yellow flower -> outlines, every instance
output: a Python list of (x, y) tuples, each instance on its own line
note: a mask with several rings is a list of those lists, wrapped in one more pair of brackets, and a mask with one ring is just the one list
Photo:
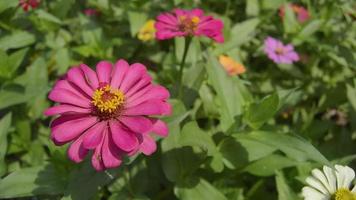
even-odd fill
[(223, 66), (227, 73), (231, 76), (238, 75), (244, 73), (246, 70), (245, 66), (244, 66), (240, 63), (237, 62), (230, 57), (222, 55), (219, 56), (219, 61), (222, 66)]
[(154, 20), (148, 20), (141, 28), (138, 33), (138, 39), (145, 42), (151, 40), (155, 38), (155, 34), (156, 30), (154, 26), (155, 22)]

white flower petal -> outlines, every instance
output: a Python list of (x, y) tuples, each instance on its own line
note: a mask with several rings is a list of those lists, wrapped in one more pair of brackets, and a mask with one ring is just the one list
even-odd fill
[(347, 166), (335, 165), (337, 181), (338, 188), (350, 188), (351, 183), (355, 177), (355, 173), (354, 170)]
[(329, 194), (328, 190), (325, 187), (319, 180), (313, 177), (308, 177), (306, 180), (307, 183), (311, 186), (318, 190), (324, 194)]
[(336, 192), (336, 179), (334, 170), (327, 166), (324, 166), (323, 169), (325, 175), (328, 181), (328, 184), (331, 190), (330, 193), (332, 194)]
[(314, 169), (313, 171), (312, 169), (312, 175), (323, 184), (323, 185), (328, 191), (328, 193), (333, 194), (334, 192), (329, 184), (329, 183), (326, 177), (322, 172), (322, 171), (318, 169)]
[(313, 188), (312, 188), (308, 186), (307, 187), (303, 187), (302, 191), (302, 195), (304, 198), (304, 200), (328, 200), (330, 197), (330, 195), (321, 193)]

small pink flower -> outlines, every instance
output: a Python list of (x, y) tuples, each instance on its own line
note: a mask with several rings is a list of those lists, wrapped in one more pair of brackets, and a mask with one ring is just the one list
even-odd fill
[(98, 10), (90, 8), (84, 10), (84, 14), (87, 16), (99, 16), (100, 14), (100, 12)]
[(171, 106), (166, 102), (170, 94), (165, 88), (159, 85), (153, 85), (150, 77), (145, 66), (139, 63), (135, 63), (130, 66), (125, 60), (119, 60), (114, 65), (106, 61), (99, 62), (96, 67), (96, 72), (84, 64), (71, 68), (63, 79), (58, 81), (49, 94), (49, 99), (60, 104), (49, 108), (44, 112), (48, 116), (59, 115), (51, 124), (51, 138), (56, 145), (62, 145), (66, 143), (71, 143), (68, 151), (68, 155), (70, 159), (77, 163), (81, 162), (85, 157), (89, 151), (93, 152), (91, 160), (93, 167), (98, 171), (119, 166), (122, 162), (123, 156), (132, 156), (139, 152), (149, 155), (156, 151), (156, 141), (152, 138), (151, 133), (155, 133), (159, 136), (165, 137), (168, 133), (167, 125), (162, 121), (156, 118), (157, 116), (168, 115), (171, 113)]
[(293, 45), (289, 44), (285, 45), (280, 41), (276, 39), (271, 37), (267, 37), (267, 38), (264, 42), (264, 51), (271, 60), (278, 64), (291, 64), (294, 62), (299, 60), (299, 56), (298, 55), (294, 50), (294, 49)]
[(224, 26), (222, 20), (215, 19), (211, 16), (204, 16), (202, 9), (184, 10), (180, 9), (176, 9), (169, 13), (163, 13), (158, 16), (156, 20), (155, 27), (157, 29), (156, 36), (157, 39), (160, 40), (170, 39), (175, 37), (188, 36), (205, 36), (210, 38), (220, 43), (224, 42), (224, 39), (222, 31)]
[[(301, 23), (303, 23), (310, 19), (310, 15), (308, 11), (308, 10), (301, 6), (294, 4), (288, 4), (288, 6), (292, 8), (293, 12), (297, 15), (297, 20)], [(279, 10), (279, 16), (283, 19), (285, 14), (285, 10), (284, 6), (281, 6)]]
[(31, 6), (32, 10), (33, 9), (37, 8), (40, 2), (39, 0), (19, 0), (19, 4), (23, 9), (23, 10), (27, 12)]

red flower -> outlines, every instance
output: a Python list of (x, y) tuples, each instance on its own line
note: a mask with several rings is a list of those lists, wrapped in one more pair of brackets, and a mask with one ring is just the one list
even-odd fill
[(31, 6), (32, 10), (33, 9), (37, 8), (40, 2), (39, 0), (19, 0), (19, 4), (23, 9), (23, 10), (27, 12)]
[[(297, 20), (301, 23), (305, 23), (304, 22), (310, 19), (310, 15), (307, 9), (306, 9), (302, 6), (301, 6), (294, 4), (288, 4), (288, 5), (293, 11), (297, 16)], [(285, 10), (284, 5), (279, 8), (279, 16), (283, 19), (285, 15)]]

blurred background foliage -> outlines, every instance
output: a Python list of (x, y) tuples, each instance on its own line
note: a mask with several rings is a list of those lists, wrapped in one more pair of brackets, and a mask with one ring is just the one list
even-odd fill
[[(82, 200), (89, 199), (133, 199), (138, 200), (155, 199), (210, 200), (277, 199), (281, 200), (300, 199), (299, 192), (312, 168), (331, 163), (350, 164), (356, 157), (356, 68), (355, 53), (356, 45), (355, 2), (351, 0), (313, 0), (290, 1), (308, 8), (311, 17), (306, 23), (299, 23), (291, 10), (287, 9), (283, 21), (278, 14), (279, 8), (289, 2), (282, 0), (173, 0), (169, 1), (147, 0), (118, 1), (112, 0), (42, 0), (37, 8), (24, 12), (16, 0), (0, 0), (0, 199), (6, 198)], [(146, 64), (155, 81), (171, 90), (174, 114), (164, 119), (169, 125), (171, 135), (161, 141), (159, 150), (151, 157), (140, 156), (127, 160), (120, 168), (97, 173), (93, 170), (88, 162), (74, 164), (67, 159), (65, 147), (56, 147), (49, 139), (49, 124), (51, 120), (41, 113), (50, 105), (47, 94), (54, 82), (67, 71), (69, 67), (84, 63), (93, 66), (100, 60), (115, 61), (120, 58), (127, 59), (130, 63), (139, 62)], [(176, 99), (178, 67), (184, 48), (184, 39), (180, 38), (166, 41), (153, 40), (144, 42), (137, 39), (137, 33), (147, 20), (153, 19), (160, 13), (177, 7), (188, 9), (198, 7), (224, 21), (225, 44), (216, 44), (205, 38), (194, 38), (189, 50), (184, 74), (185, 94), (183, 100)], [(263, 54), (263, 41), (269, 35), (288, 43), (293, 43), (302, 60), (294, 65), (276, 65)], [(223, 53), (243, 64), (248, 71), (238, 76), (228, 76), (216, 58)], [(92, 14), (86, 14), (85, 9), (94, 9)]]

